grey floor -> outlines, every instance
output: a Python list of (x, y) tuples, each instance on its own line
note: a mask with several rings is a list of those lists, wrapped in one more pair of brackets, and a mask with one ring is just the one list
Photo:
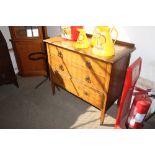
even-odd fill
[[(107, 112), (105, 118), (104, 126), (99, 126), (99, 121), (100, 111), (95, 108), (87, 103), (64, 90), (60, 88), (60, 91), (56, 90), (56, 93), (53, 97), (50, 85), (50, 83), (48, 80), (39, 87), (40, 88), (35, 89), (35, 86), (45, 78), (41, 77), (31, 77), (23, 78), (18, 76), (19, 88), (16, 88), (13, 84), (0, 86), (0, 128), (3, 129), (56, 129), (75, 128), (92, 129), (90, 128), (97, 129), (108, 129), (114, 127), (115, 119), (117, 112), (117, 105), (114, 104)], [(145, 124), (145, 128), (155, 128), (155, 117), (153, 117)]]

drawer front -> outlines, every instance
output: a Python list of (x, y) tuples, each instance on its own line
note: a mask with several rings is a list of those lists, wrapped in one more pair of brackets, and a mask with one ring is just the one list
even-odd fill
[(93, 73), (95, 73), (103, 77), (105, 77), (106, 71), (106, 63), (100, 61), (92, 58), (90, 58), (81, 54), (79, 54), (75, 52), (70, 51), (62, 48), (51, 45), (49, 47), (49, 51), (52, 58), (52, 55), (56, 56), (58, 59), (62, 60), (66, 63), (70, 63), (72, 66), (72, 64), (78, 66), (76, 67), (80, 67), (85, 70), (89, 71)]
[(52, 59), (52, 67), (51, 65), (52, 69), (52, 70), (55, 75), (55, 76), (64, 77), (71, 79), (73, 79), (80, 83), (86, 85), (84, 86), (90, 87), (96, 90), (98, 90), (102, 92), (104, 89), (105, 91), (105, 78), (94, 73), (87, 71), (64, 62), (57, 59), (56, 58), (54, 55), (51, 59)]
[(103, 101), (104, 97), (103, 99), (103, 94), (96, 91), (90, 88), (83, 86), (85, 85), (80, 84), (76, 81), (71, 79), (68, 79), (63, 77), (59, 78), (60, 77), (54, 77), (53, 80), (56, 84), (64, 88), (68, 91), (81, 98), (87, 102), (91, 104), (99, 109), (103, 108), (102, 107)]
[(85, 85), (77, 85), (77, 90), (79, 90), (79, 94), (80, 98), (81, 98), (86, 101), (90, 103), (94, 106), (100, 109), (102, 109), (102, 107), (103, 101), (102, 103), (103, 99), (103, 94), (101, 94), (94, 90), (84, 86)]

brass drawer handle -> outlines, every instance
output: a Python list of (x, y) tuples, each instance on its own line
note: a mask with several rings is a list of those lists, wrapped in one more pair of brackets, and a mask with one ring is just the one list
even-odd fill
[(58, 49), (57, 48), (58, 52), (58, 56), (61, 58), (63, 58), (63, 56), (62, 52)]
[(91, 83), (91, 80), (89, 76), (86, 76), (85, 79), (88, 83)]
[(59, 65), (59, 69), (62, 71), (64, 71), (64, 69), (63, 65)]
[(86, 61), (86, 65), (88, 68), (92, 68), (92, 66), (90, 61)]

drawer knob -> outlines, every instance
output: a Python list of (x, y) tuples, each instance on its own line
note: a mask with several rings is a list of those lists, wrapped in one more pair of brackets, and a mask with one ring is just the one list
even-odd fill
[(90, 61), (86, 61), (86, 65), (88, 68), (92, 68), (91, 63)]
[(58, 51), (58, 56), (61, 58), (63, 58), (62, 52), (59, 50)]
[(84, 92), (84, 95), (88, 96), (88, 93), (86, 92)]
[(64, 69), (63, 65), (59, 65), (59, 69), (63, 71), (64, 71)]
[(90, 77), (88, 76), (86, 76), (85, 79), (88, 83), (91, 83)]

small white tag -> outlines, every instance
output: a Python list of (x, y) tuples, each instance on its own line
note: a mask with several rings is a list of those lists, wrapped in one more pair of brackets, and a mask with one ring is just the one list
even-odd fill
[(32, 37), (32, 33), (31, 29), (27, 29), (27, 37)]
[(143, 120), (146, 114), (141, 114), (137, 113), (135, 117), (135, 122), (141, 123)]
[(39, 35), (37, 27), (36, 29), (33, 29), (33, 37), (38, 37)]

